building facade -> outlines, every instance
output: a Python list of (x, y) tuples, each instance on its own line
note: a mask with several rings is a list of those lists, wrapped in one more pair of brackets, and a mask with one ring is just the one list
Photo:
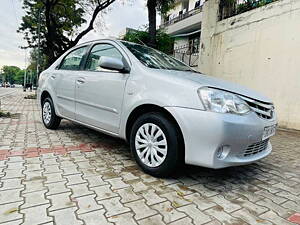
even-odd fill
[(175, 37), (174, 57), (192, 66), (202, 73), (243, 85), (259, 92), (271, 98), (274, 102), (280, 127), (300, 130), (300, 97), (299, 93), (300, 87), (300, 66), (298, 62), (300, 45), (300, 34), (298, 30), (300, 18), (300, 0), (259, 0), (255, 1), (239, 0), (230, 1), (212, 0), (206, 0), (204, 4), (193, 1), (180, 0), (162, 21), (162, 25), (168, 34)]
[(174, 37), (175, 38), (174, 51), (174, 56), (178, 59), (193, 67), (197, 68), (199, 59), (200, 34), (201, 34), (202, 8), (204, 0), (177, 0), (173, 8), (164, 16), (162, 16), (160, 28), (164, 29), (166, 33)]

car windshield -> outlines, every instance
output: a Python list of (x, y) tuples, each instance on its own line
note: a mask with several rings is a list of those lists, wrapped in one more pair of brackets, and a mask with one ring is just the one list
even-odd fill
[(195, 71), (183, 63), (175, 59), (174, 58), (154, 49), (141, 45), (129, 42), (123, 41), (122, 40), (122, 44), (126, 46), (133, 54), (136, 58), (146, 66), (150, 68), (159, 69), (173, 70), (186, 71)]

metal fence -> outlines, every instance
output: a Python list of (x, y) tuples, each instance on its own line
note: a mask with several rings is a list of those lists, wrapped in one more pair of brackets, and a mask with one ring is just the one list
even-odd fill
[(191, 67), (196, 67), (198, 66), (199, 56), (199, 51), (197, 46), (197, 48), (187, 45), (183, 45), (185, 46), (180, 46), (175, 48), (173, 54), (174, 57), (179, 60), (183, 62)]

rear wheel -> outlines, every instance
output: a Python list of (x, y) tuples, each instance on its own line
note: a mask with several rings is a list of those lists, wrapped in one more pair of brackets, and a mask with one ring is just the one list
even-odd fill
[(55, 112), (54, 105), (52, 100), (50, 97), (46, 97), (48, 98), (45, 98), (42, 104), (42, 119), (44, 124), (46, 128), (51, 129), (56, 129), (58, 128), (61, 121), (61, 118), (56, 115)]
[(137, 119), (133, 125), (131, 132), (130, 139), (130, 144), (131, 150), (138, 164), (145, 172), (154, 176), (162, 177), (167, 176), (174, 172), (180, 161), (180, 151), (181, 141), (179, 133), (177, 126), (162, 113), (154, 112), (156, 113), (148, 113), (141, 116)]

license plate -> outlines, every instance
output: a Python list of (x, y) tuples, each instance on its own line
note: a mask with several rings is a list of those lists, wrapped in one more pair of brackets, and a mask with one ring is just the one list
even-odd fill
[(265, 126), (262, 138), (262, 140), (265, 140), (270, 137), (274, 135), (275, 135), (277, 125), (274, 125), (266, 127)]

